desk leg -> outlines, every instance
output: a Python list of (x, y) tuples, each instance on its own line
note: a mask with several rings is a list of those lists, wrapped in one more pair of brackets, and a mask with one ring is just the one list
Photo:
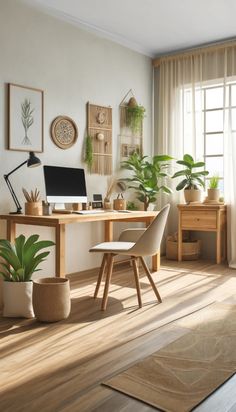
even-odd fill
[(65, 224), (61, 224), (56, 226), (55, 231), (56, 229), (56, 254), (55, 258), (56, 262), (56, 277), (65, 277)]
[(224, 256), (223, 254), (224, 258), (224, 261), (227, 261), (227, 225), (225, 225), (224, 228)]
[(16, 237), (16, 224), (15, 222), (11, 220), (7, 220), (7, 240), (11, 241), (9, 242), (14, 242), (14, 241)]
[(105, 234), (104, 232), (105, 241), (108, 242), (113, 240), (113, 221), (107, 221), (103, 222), (105, 223)]
[[(154, 255), (152, 257), (152, 271), (155, 272), (160, 270), (160, 251), (159, 251)], [(155, 217), (151, 218), (148, 218), (150, 219), (146, 221), (146, 227), (147, 227), (151, 224)]]
[(216, 234), (216, 263), (219, 264), (221, 263), (221, 241), (222, 237), (221, 234), (221, 230), (219, 227)]
[(181, 220), (182, 220), (181, 211), (179, 211), (179, 215), (178, 228), (178, 261), (182, 261), (182, 235)]

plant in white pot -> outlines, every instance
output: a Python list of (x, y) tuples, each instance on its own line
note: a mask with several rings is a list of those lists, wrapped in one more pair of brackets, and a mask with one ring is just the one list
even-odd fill
[(15, 239), (15, 243), (11, 244), (8, 240), (2, 239), (0, 241), (0, 256), (3, 260), (0, 264), (3, 270), (0, 273), (4, 277), (3, 288), (3, 316), (10, 317), (19, 317), (32, 318), (34, 315), (32, 304), (32, 289), (33, 283), (31, 280), (32, 275), (37, 271), (39, 271), (38, 266), (49, 255), (50, 251), (39, 252), (43, 249), (53, 246), (54, 242), (46, 240), (38, 241), (39, 235), (35, 234), (26, 239), (24, 235), (20, 235)]
[(186, 203), (201, 201), (201, 191), (198, 187), (205, 187), (204, 180), (203, 182), (203, 177), (208, 175), (210, 173), (205, 170), (198, 170), (205, 166), (205, 162), (195, 162), (192, 156), (188, 154), (185, 154), (182, 160), (177, 160), (177, 164), (183, 165), (185, 168), (181, 170), (176, 172), (171, 178), (184, 177), (184, 179), (179, 182), (176, 188), (177, 191), (184, 189), (184, 194)]
[(217, 175), (213, 175), (209, 180), (208, 191), (208, 195), (207, 200), (210, 201), (219, 202), (220, 195), (219, 184), (219, 176)]

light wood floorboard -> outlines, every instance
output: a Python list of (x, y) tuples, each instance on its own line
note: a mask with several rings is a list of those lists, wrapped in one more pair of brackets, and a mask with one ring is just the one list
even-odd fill
[[(110, 289), (107, 309), (104, 313), (100, 311), (103, 284), (96, 300), (92, 299), (99, 270), (82, 272), (70, 276), (71, 282), (72, 312), (67, 320), (52, 324), (42, 324), (34, 320), (0, 319), (0, 368), (1, 374), (0, 397), (0, 410), (12, 412), (28, 411), (33, 412), (71, 411), (144, 412), (153, 411), (153, 408), (127, 396), (102, 386), (100, 382), (125, 369), (188, 332), (178, 320), (195, 311), (221, 300), (236, 303), (236, 272), (223, 265), (217, 265), (204, 261), (180, 263), (162, 260), (161, 270), (153, 276), (163, 301), (160, 305), (144, 273), (140, 270), (140, 281), (144, 308), (138, 309), (135, 284), (131, 267), (116, 266)], [(219, 412), (236, 411), (236, 378), (233, 377), (195, 410), (199, 412), (212, 411)]]

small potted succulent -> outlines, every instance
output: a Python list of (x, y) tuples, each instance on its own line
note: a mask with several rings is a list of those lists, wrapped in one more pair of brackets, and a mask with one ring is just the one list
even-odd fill
[(218, 175), (214, 175), (209, 179), (208, 194), (208, 201), (212, 201), (219, 202), (220, 195), (219, 184), (219, 177)]
[(3, 288), (3, 316), (10, 317), (21, 317), (30, 318), (34, 317), (32, 302), (32, 295), (33, 283), (31, 280), (32, 275), (37, 271), (39, 271), (38, 266), (49, 255), (50, 251), (39, 252), (43, 249), (53, 246), (54, 242), (46, 240), (38, 241), (39, 235), (35, 234), (26, 239), (24, 235), (21, 235), (16, 238), (14, 244), (11, 244), (8, 240), (2, 239), (0, 241), (0, 256), (3, 260), (0, 264), (2, 268), (0, 274), (4, 277)]
[(188, 154), (185, 154), (182, 160), (178, 160), (176, 163), (184, 166), (184, 169), (176, 172), (171, 178), (184, 177), (184, 179), (179, 182), (176, 188), (177, 191), (184, 189), (184, 194), (186, 203), (197, 202), (201, 201), (201, 191), (198, 187), (205, 187), (203, 179), (205, 175), (206, 177), (209, 173), (208, 171), (202, 170), (199, 171), (199, 168), (205, 167), (205, 162), (195, 162), (192, 156)]

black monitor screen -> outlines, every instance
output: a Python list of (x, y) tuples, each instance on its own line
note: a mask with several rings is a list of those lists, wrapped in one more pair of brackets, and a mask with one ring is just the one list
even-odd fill
[[(73, 201), (82, 201), (76, 198), (83, 198), (87, 196), (84, 169), (62, 167), (52, 166), (44, 166), (44, 174), (47, 200), (53, 202), (62, 201), (60, 202)], [(63, 198), (69, 198), (64, 200)]]

